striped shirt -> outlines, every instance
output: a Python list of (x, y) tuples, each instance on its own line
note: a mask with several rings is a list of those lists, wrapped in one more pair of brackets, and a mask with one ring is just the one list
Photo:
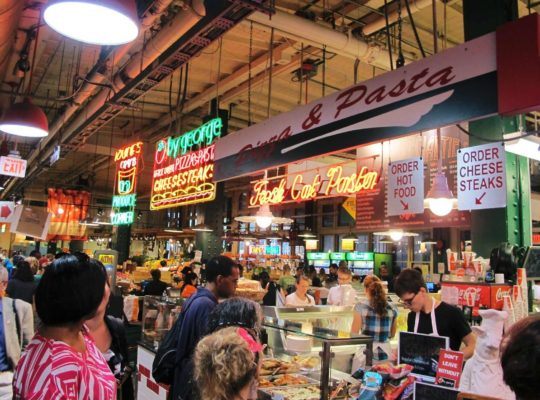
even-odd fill
[(83, 331), (86, 348), (86, 353), (79, 353), (66, 343), (45, 338), (40, 335), (36, 334), (26, 349), (17, 366), (13, 381), (14, 399), (19, 400), (112, 400), (116, 399), (116, 381), (102, 355), (87, 332)]

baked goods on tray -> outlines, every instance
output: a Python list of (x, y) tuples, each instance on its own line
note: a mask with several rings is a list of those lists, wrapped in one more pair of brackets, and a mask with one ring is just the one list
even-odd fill
[(300, 367), (300, 368), (305, 369), (311, 370), (316, 368), (320, 366), (320, 358), (315, 356), (305, 356), (297, 355), (293, 357), (291, 361)]
[(320, 400), (320, 388), (316, 385), (307, 385), (309, 386), (297, 387), (289, 387), (270, 389), (265, 389), (265, 392), (273, 396), (278, 395), (282, 396), (283, 400)]
[(286, 386), (301, 385), (305, 385), (311, 382), (305, 376), (299, 375), (283, 374), (285, 375), (278, 375), (270, 377), (259, 377), (259, 388), (269, 387)]
[(260, 374), (261, 376), (282, 374), (298, 372), (300, 368), (295, 364), (287, 361), (275, 359), (263, 359)]

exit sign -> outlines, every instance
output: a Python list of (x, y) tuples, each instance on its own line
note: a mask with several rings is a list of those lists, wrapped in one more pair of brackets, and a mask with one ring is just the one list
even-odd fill
[(2, 156), (0, 159), (0, 174), (10, 176), (19, 177), (23, 178), (26, 174), (27, 161), (17, 157)]

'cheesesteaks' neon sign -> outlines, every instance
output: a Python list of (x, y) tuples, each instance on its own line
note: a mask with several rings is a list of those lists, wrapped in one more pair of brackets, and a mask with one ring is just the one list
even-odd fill
[[(169, 137), (158, 141), (154, 158), (154, 164), (152, 188), (150, 203), (150, 209), (155, 210), (209, 201), (215, 199), (216, 187), (213, 181), (214, 171), (214, 152), (215, 146), (213, 142), (220, 137), (223, 124), (221, 118), (215, 118), (195, 129), (177, 137)], [(196, 145), (199, 149), (193, 150)]]

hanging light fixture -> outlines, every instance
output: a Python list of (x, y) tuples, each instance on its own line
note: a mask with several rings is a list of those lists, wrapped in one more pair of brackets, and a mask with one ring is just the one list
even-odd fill
[(48, 2), (43, 15), (45, 22), (53, 29), (59, 33), (75, 40), (90, 44), (105, 45), (118, 45), (128, 43), (136, 39), (139, 32), (138, 20), (136, 5), (134, 0), (53, 0)]
[(170, 229), (165, 229), (162, 231), (169, 233), (183, 233), (183, 230), (182, 229), (178, 229), (168, 228)]
[(448, 181), (446, 176), (442, 169), (442, 155), (441, 136), (440, 129), (437, 129), (438, 162), (437, 172), (433, 179), (430, 189), (425, 200), (425, 208), (429, 208), (431, 212), (438, 216), (444, 216), (450, 213), (457, 203), (448, 185)]
[(299, 237), (306, 239), (310, 239), (317, 238), (317, 234), (313, 232), (312, 231), (311, 229), (307, 228), (306, 228), (298, 234), (298, 238)]
[(191, 228), (193, 231), (200, 232), (211, 232), (214, 230), (207, 225), (203, 223), (201, 223), (196, 225)]
[(385, 236), (389, 237), (394, 241), (398, 241), (402, 239), (404, 237), (414, 237), (419, 235), (418, 233), (410, 232), (406, 232), (400, 229), (391, 229), (391, 230), (379, 232), (374, 232), (373, 234), (377, 236)]
[(506, 151), (517, 155), (527, 157), (536, 161), (540, 161), (540, 137), (527, 133), (522, 130), (518, 132), (510, 133), (504, 135), (505, 142), (504, 147)]
[(0, 123), (0, 131), (17, 136), (36, 138), (39, 138), (48, 136), (48, 121), (46, 116), (42, 109), (31, 102), (29, 98), (25, 98), (22, 102), (13, 104), (7, 111), (4, 117)]
[(235, 218), (236, 221), (246, 223), (256, 223), (258, 227), (262, 229), (266, 229), (272, 224), (289, 224), (293, 222), (292, 218), (278, 217), (274, 216), (270, 209), (269, 204), (262, 204), (259, 209), (255, 215), (243, 216), (239, 216)]

